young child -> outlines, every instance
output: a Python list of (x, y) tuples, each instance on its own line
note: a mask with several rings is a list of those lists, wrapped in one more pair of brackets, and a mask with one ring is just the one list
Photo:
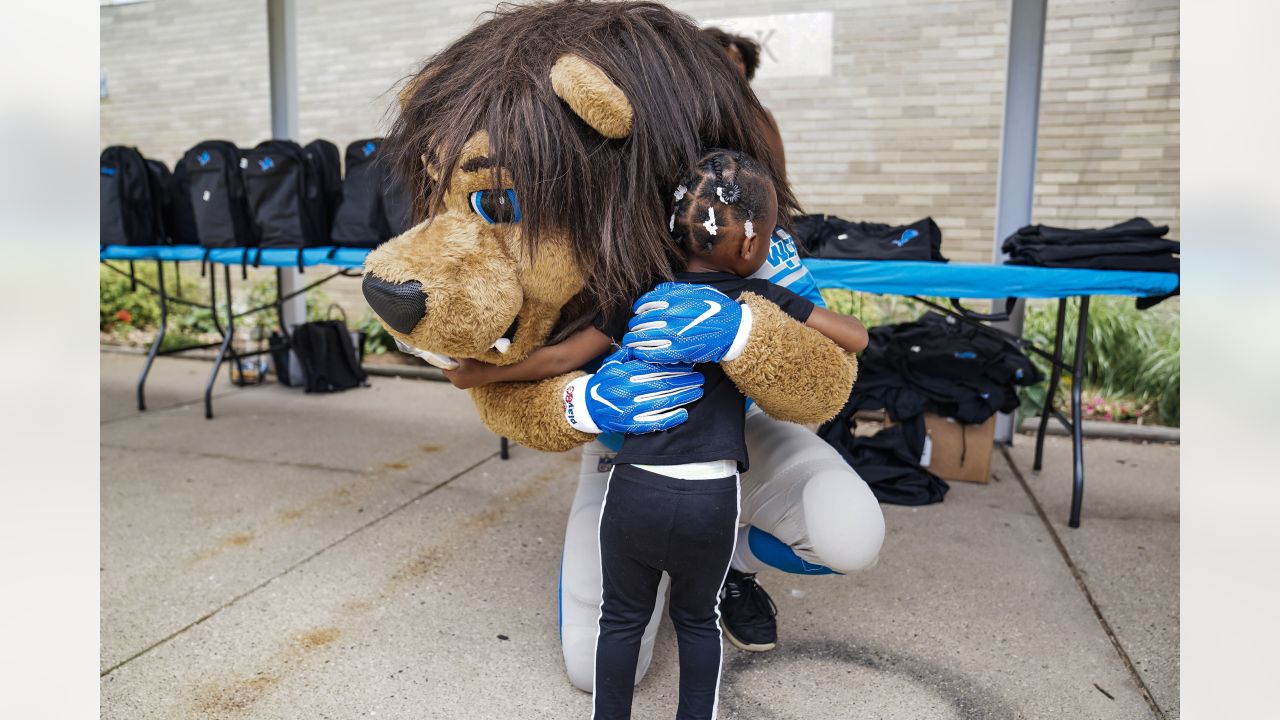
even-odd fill
[[(715, 718), (721, 662), (718, 601), (737, 538), (739, 497), (738, 476), (748, 465), (744, 434), (744, 397), (716, 362), (695, 365), (705, 378), (703, 397), (688, 407), (687, 421), (667, 431), (626, 436), (609, 479), (599, 529), (603, 590), (596, 650), (593, 719), (629, 718), (637, 658), (643, 630), (651, 617), (662, 572), (671, 575), (670, 615), (678, 636), (680, 670), (678, 720)], [(867, 344), (867, 330), (854, 318), (836, 314), (768, 281), (749, 278), (766, 260), (778, 211), (770, 174), (751, 157), (725, 150), (714, 150), (704, 155), (675, 191), (669, 227), (685, 258), (685, 267), (674, 276), (677, 283), (708, 285), (734, 300), (747, 290), (775, 303), (791, 317), (821, 332), (846, 350), (861, 351)], [(499, 367), (468, 360), (445, 375), (458, 387), (549, 378), (579, 368), (623, 341), (629, 318), (624, 311), (601, 319), (558, 344), (541, 348), (521, 363)], [(631, 330), (642, 331), (645, 325), (642, 312)]]

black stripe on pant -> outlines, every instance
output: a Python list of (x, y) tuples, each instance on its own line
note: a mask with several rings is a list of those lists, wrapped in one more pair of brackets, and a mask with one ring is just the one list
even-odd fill
[(669, 611), (678, 638), (680, 675), (677, 720), (709, 720), (715, 716), (722, 653), (718, 609), (719, 595), (733, 552), (737, 529), (739, 497), (737, 476), (706, 480), (686, 480), (666, 477), (628, 465), (616, 465), (610, 475), (600, 522), (600, 543), (603, 591), (595, 660), (593, 715), (594, 720), (624, 720), (630, 717), (637, 660), (643, 632), (652, 615), (661, 574), (666, 571), (671, 577)]

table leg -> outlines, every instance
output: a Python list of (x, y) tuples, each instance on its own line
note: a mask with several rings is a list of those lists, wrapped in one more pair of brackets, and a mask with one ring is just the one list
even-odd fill
[(157, 285), (160, 310), (160, 322), (158, 334), (151, 345), (137, 383), (136, 392), (138, 411), (146, 411), (145, 394), (145, 384), (152, 365), (159, 352), (167, 331), (167, 301), (164, 275), (163, 262), (157, 259)]
[[(230, 266), (224, 266), (224, 272), (227, 318), (227, 327), (217, 354), (205, 388), (204, 400), (205, 410), (205, 416), (208, 420), (213, 418), (212, 403), (212, 392), (223, 361), (231, 346), (235, 333), (230, 272)], [(238, 356), (231, 350), (232, 357), (238, 361)], [(213, 313), (216, 318), (217, 312), (215, 304)], [(215, 267), (213, 273), (217, 272)]]
[(1074, 364), (1072, 370), (1071, 408), (1072, 416), (1073, 462), (1073, 487), (1069, 526), (1073, 528), (1079, 528), (1084, 482), (1084, 468), (1082, 426), (1082, 392), (1084, 380), (1085, 356), (1088, 334), (1088, 314), (1090, 298), (1082, 295), (1079, 306), (1077, 332)]
[(1037, 472), (1042, 469), (1043, 445), (1048, 422), (1052, 414), (1059, 378), (1059, 369), (1061, 361), (1064, 336), (1064, 329), (1067, 306), (1067, 298), (1059, 298), (1052, 362), (1049, 373), (1048, 385), (1040, 418), (1036, 436), (1033, 470)]

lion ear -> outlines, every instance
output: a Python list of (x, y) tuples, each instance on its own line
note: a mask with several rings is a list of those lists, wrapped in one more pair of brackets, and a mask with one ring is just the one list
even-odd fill
[(603, 136), (612, 139), (623, 139), (630, 135), (633, 117), (632, 107), (625, 95), (600, 68), (575, 54), (560, 55), (551, 69), (550, 78), (555, 93), (584, 121)]
[(398, 104), (401, 112), (404, 112), (415, 94), (431, 79), (441, 70), (439, 66), (432, 67), (428, 65), (411, 77), (405, 83), (398, 95)]
[(405, 84), (398, 95), (398, 104), (401, 112), (405, 111), (408, 104), (425, 79), (421, 73), (410, 78)]

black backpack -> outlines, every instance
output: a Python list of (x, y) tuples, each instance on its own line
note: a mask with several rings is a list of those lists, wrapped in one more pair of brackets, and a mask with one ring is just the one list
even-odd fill
[(304, 153), (319, 176), (321, 194), (324, 206), (325, 226), (322, 235), (323, 239), (322, 244), (326, 243), (342, 200), (342, 172), (340, 157), (337, 146), (327, 140), (317, 139), (303, 147)]
[(251, 212), (260, 234), (260, 248), (300, 248), (326, 244), (327, 236), (325, 232), (327, 227), (321, 171), (297, 142), (286, 140), (269, 140), (261, 143), (244, 155), (243, 176)]
[(346, 178), (342, 188), (343, 200), (336, 218), (331, 239), (335, 246), (373, 248), (407, 229), (408, 208), (406, 195), (391, 176), (387, 164), (381, 161), (377, 153), (382, 141), (379, 137), (354, 141), (346, 149)]
[(135, 147), (112, 146), (105, 149), (100, 156), (100, 244), (105, 245), (123, 245), (146, 246), (169, 244), (163, 222), (165, 191), (163, 176), (169, 173), (159, 161), (147, 161)]
[(385, 170), (382, 192), (383, 213), (390, 230), (390, 237), (398, 236), (409, 229), (411, 211), (408, 194), (403, 186), (390, 170), (389, 166), (384, 163), (379, 163)]
[[(305, 323), (295, 328), (292, 338), (292, 348), (298, 359), (303, 371), (303, 384), (307, 393), (334, 392), (365, 385), (367, 377), (360, 364), (359, 356), (350, 332), (342, 320), (326, 320)], [(295, 379), (289, 378), (291, 385), (298, 384)]]
[(872, 260), (948, 261), (941, 253), (942, 234), (934, 220), (929, 216), (908, 225), (894, 226), (882, 223), (849, 221), (834, 215), (806, 215), (792, 218), (796, 240), (806, 255), (818, 258)]
[(241, 173), (242, 154), (238, 147), (227, 141), (210, 140), (199, 143), (184, 154), (178, 182), (185, 182), (187, 195), (190, 201), (196, 231), (200, 244), (207, 248), (250, 247), (258, 245), (258, 235), (250, 213), (245, 187)]
[(189, 190), (189, 177), (185, 163), (179, 158), (172, 173), (165, 173), (165, 195), (166, 199), (163, 216), (165, 229), (172, 243), (178, 245), (199, 245), (199, 236)]

